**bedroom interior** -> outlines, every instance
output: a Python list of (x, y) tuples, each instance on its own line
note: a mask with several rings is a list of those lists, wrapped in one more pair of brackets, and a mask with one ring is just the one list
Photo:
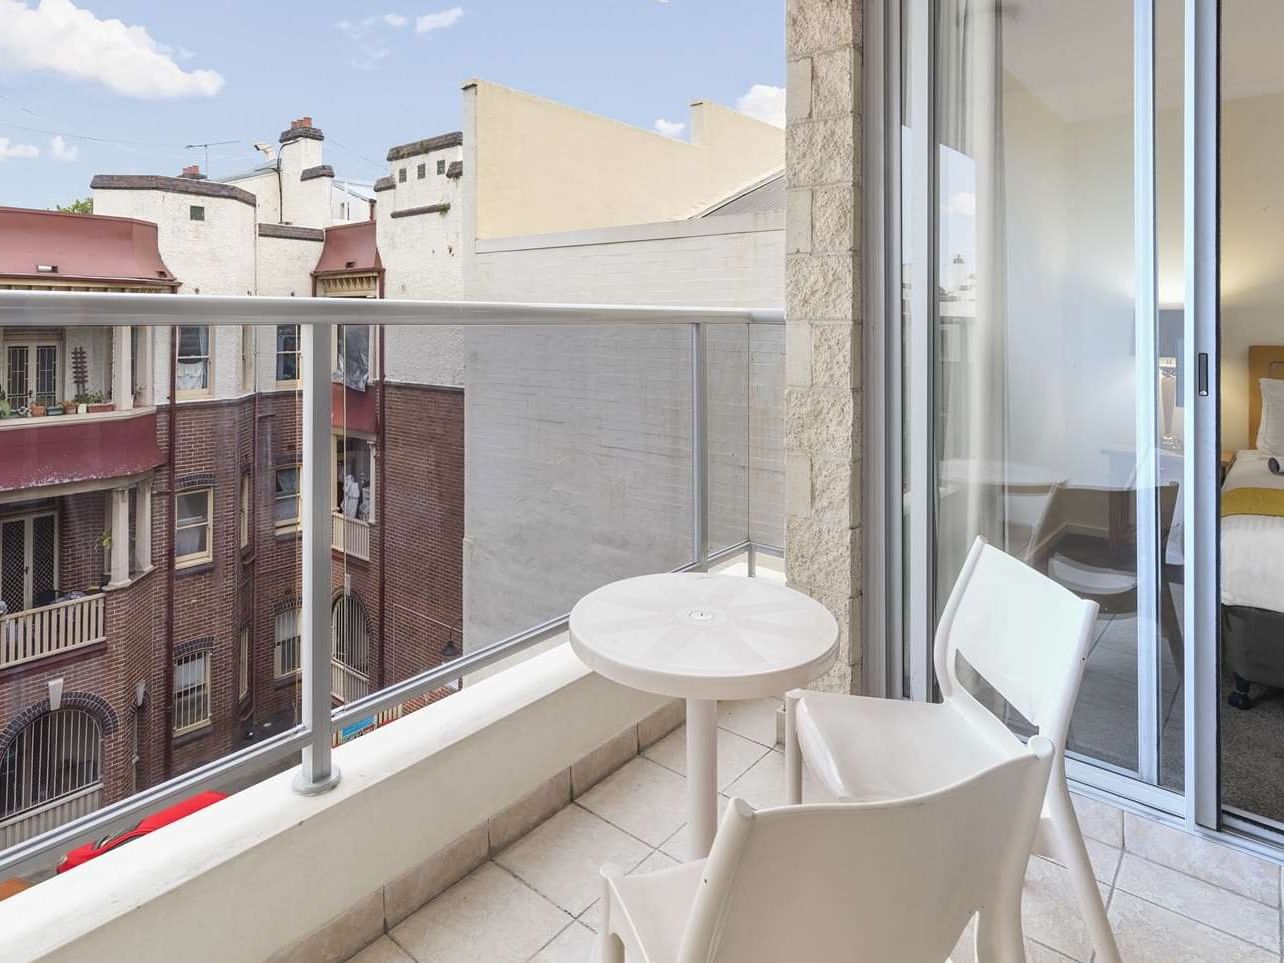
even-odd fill
[[(932, 471), (938, 493), (928, 512), (936, 577), (927, 599), (937, 615), (973, 535), (981, 533), (1102, 608), (1069, 738), (1074, 776), (1194, 821), (1192, 797), (1210, 799), (1196, 821), (1207, 828), (1232, 828), (1276, 848), (1284, 845), (1284, 477), (1267, 470), (1269, 455), (1284, 457), (1284, 172), (1284, 64), (1275, 48), (1284, 31), (1284, 5), (1274, 0), (1239, 0), (1221, 5), (1217, 235), (1219, 249), (1216, 351), (1204, 353), (1189, 290), (1191, 101), (1182, 0), (1155, 0), (1152, 25), (1138, 26), (1135, 5), (1099, 0), (1070, 4), (1033, 0), (1001, 6), (1002, 15), (980, 26), (964, 15), (942, 18), (934, 39), (936, 90), (953, 92), (933, 105), (934, 145), (907, 123), (901, 140), (901, 206), (912, 212), (916, 152), (935, 148), (932, 233), (917, 251), (908, 227), (903, 236), (904, 352), (912, 359), (916, 288), (926, 254), (935, 265), (931, 369)], [(1212, 555), (1191, 555), (1187, 526), (1216, 523)], [(1192, 713), (1187, 674), (1202, 689), (1210, 677), (1215, 708)], [(1213, 593), (1217, 634), (1195, 629), (1205, 586)], [(913, 455), (907, 455), (905, 540), (913, 543)], [(913, 645), (905, 642), (903, 688), (913, 692)], [(1206, 392), (1210, 357), (1216, 413), (1193, 403)], [(1203, 441), (1212, 454), (1207, 478), (1194, 458)], [(1005, 718), (1019, 732), (1029, 727), (1009, 706)], [(903, 618), (912, 624), (915, 599), (906, 591)], [(1198, 768), (1193, 744), (1212, 745)], [(901, 390), (913, 391), (912, 360)]]

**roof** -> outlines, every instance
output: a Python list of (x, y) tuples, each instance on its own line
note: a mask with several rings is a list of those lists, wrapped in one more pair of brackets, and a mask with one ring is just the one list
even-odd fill
[[(130, 218), (66, 213), (7, 207), (0, 207), (0, 276), (37, 278), (46, 282), (52, 279), (82, 279), (133, 286), (175, 287), (178, 282), (165, 264), (159, 251), (157, 227), (154, 223)], [(39, 272), (36, 265), (56, 266), (55, 272)]]
[(410, 143), (392, 147), (388, 152), (386, 160), (391, 161), (401, 160), (433, 151), (462, 145), (463, 135), (461, 131), (454, 131)]
[(252, 206), (256, 206), (255, 195), (241, 188), (221, 182), (188, 178), (156, 175), (100, 174), (93, 177), (89, 186), (93, 189), (143, 190), (156, 190), (210, 197), (233, 199)]
[(777, 173), (718, 202), (699, 216), (704, 217), (783, 211), (785, 207), (785, 179), (783, 173)]
[(376, 244), (376, 225), (374, 221), (363, 221), (350, 224), (333, 226), (325, 229), (325, 239), (323, 248), (313, 273), (326, 274), (350, 272), (365, 273), (381, 270), (382, 264)]

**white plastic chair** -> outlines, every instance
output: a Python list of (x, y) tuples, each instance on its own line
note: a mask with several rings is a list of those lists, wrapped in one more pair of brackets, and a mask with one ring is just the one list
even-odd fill
[(959, 683), (957, 659), (961, 653), (970, 666), (1055, 746), (1055, 758), (1033, 851), (1065, 864), (1100, 963), (1118, 963), (1120, 959), (1065, 780), (1064, 748), (1098, 611), (1096, 602), (1084, 601), (1035, 570), (977, 538), (948, 600), (935, 638), (934, 665), (943, 701), (923, 703), (794, 690), (786, 695), (786, 778), (789, 801), (801, 801), (803, 761), (824, 788), (842, 800), (863, 801), (914, 796), (957, 781), (1021, 750), (1021, 741)]
[(1048, 741), (1035, 736), (1028, 749), (957, 784), (919, 796), (889, 802), (792, 806), (755, 811), (741, 799), (731, 800), (708, 858), (644, 875), (626, 876), (612, 868), (603, 868), (605, 914), (598, 947), (600, 963), (778, 963), (784, 961), (898, 963), (943, 963), (974, 914), (978, 914), (976, 942), (979, 963), (1024, 961), (1020, 906), (1023, 878), (1055, 750)]

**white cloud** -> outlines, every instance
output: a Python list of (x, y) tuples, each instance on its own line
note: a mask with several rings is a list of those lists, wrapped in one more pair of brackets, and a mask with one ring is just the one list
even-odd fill
[(54, 135), (50, 141), (50, 153), (54, 160), (71, 162), (78, 159), (78, 147), (72, 145), (68, 145), (64, 138), (60, 135)]
[(681, 136), (686, 129), (686, 124), (682, 122), (676, 122), (670, 121), (664, 118), (658, 118), (654, 124), (655, 131), (667, 137), (677, 138)]
[(429, 33), (435, 30), (446, 29), (458, 22), (464, 13), (463, 8), (457, 6), (438, 12), (419, 16), (416, 21), (416, 33)]
[(8, 138), (0, 137), (0, 162), (9, 159), (30, 159), (39, 157), (40, 149), (34, 145), (18, 143), (11, 143)]
[(737, 100), (736, 109), (755, 119), (783, 128), (785, 124), (785, 105), (786, 93), (785, 88), (761, 84), (753, 84), (748, 91)]
[(402, 14), (394, 13), (385, 13), (382, 17), (383, 22), (388, 26), (395, 28), (400, 28), (405, 26), (408, 22), (408, 18)]
[(958, 192), (951, 196), (947, 205), (947, 214), (969, 217), (975, 216), (976, 210), (976, 198), (973, 192)]
[(0, 62), (13, 71), (50, 71), (70, 79), (98, 83), (121, 95), (149, 99), (216, 95), (222, 87), (225, 79), (213, 70), (185, 70), (178, 66), (170, 52), (150, 36), (145, 27), (127, 25), (116, 19), (99, 19), (91, 11), (79, 8), (69, 0), (40, 0), (34, 8), (19, 0), (0, 0)]
[(361, 70), (375, 70), (381, 61), (388, 57), (390, 53), (389, 49), (368, 44), (362, 44), (357, 55), (351, 61), (352, 66)]

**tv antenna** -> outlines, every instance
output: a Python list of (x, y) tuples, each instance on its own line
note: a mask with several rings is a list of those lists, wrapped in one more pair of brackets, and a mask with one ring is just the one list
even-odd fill
[(188, 144), (184, 145), (184, 149), (193, 149), (204, 148), (204, 170), (207, 177), (209, 173), (209, 147), (214, 146), (221, 146), (233, 144), (239, 142), (234, 140), (227, 140), (229, 141)]

